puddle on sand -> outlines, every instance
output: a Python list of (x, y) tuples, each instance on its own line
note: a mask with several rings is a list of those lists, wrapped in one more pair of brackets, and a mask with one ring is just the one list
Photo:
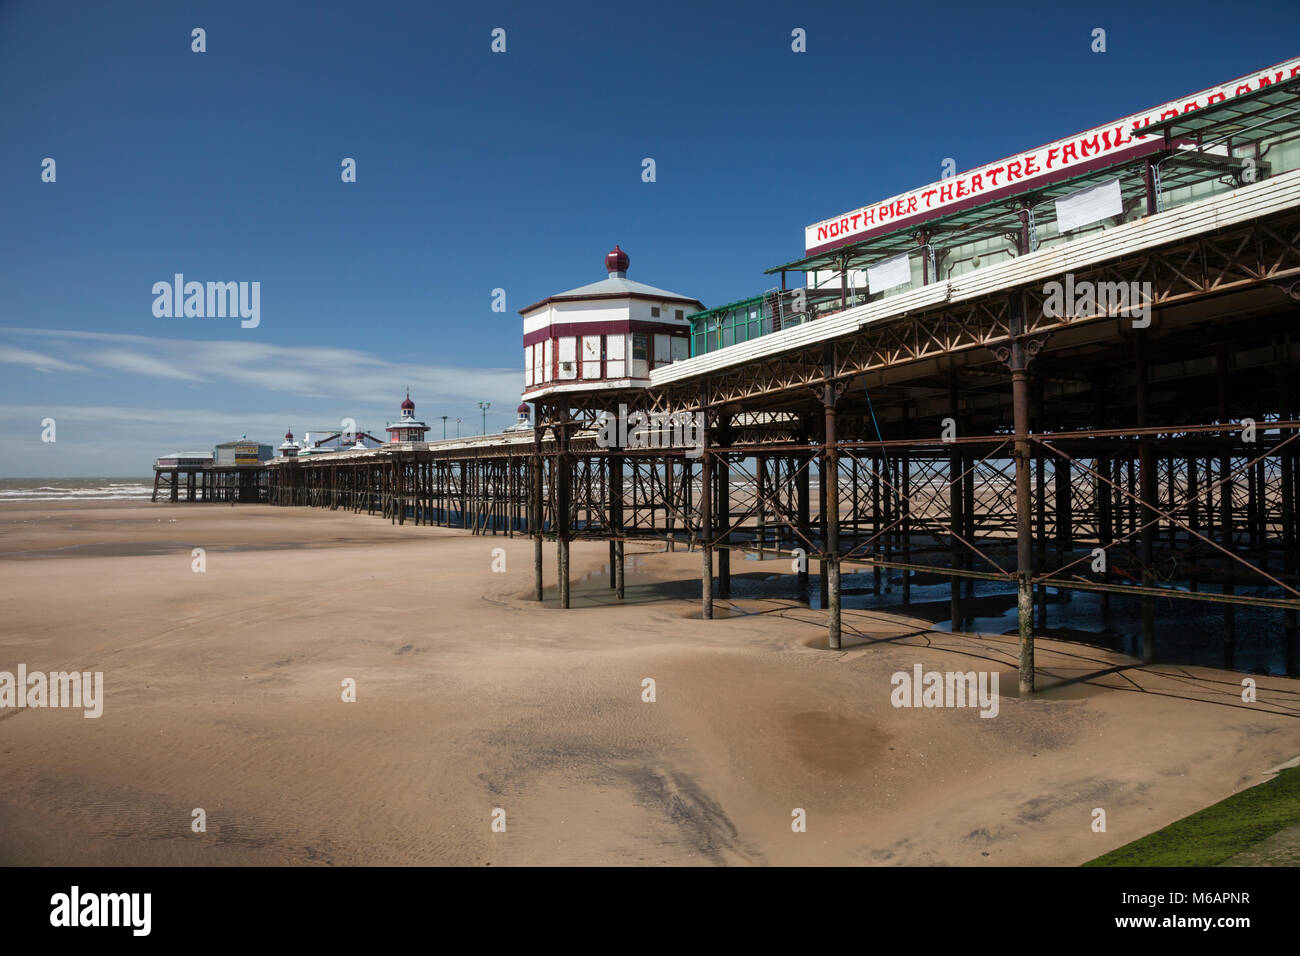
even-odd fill
[[(924, 631), (1013, 636), (1018, 627), (1015, 589), (1002, 582), (978, 580), (962, 585), (961, 618), (954, 629), (948, 577), (940, 572), (912, 572), (909, 603), (903, 604), (903, 571), (882, 572), (878, 594), (872, 568), (843, 574), (841, 592), (845, 611), (880, 611), (928, 621)], [(1041, 638), (1102, 648), (1135, 657), (1140, 651), (1141, 601), (1138, 597), (1048, 588), (1046, 596), (1047, 628), (1039, 628), (1036, 608), (1035, 631)], [(1161, 662), (1222, 667), (1222, 606), (1202, 602), (1159, 598), (1156, 603), (1156, 642)], [(816, 568), (811, 569), (808, 590), (800, 590), (795, 574), (764, 572), (757, 558), (732, 561), (731, 592), (724, 597), (715, 591), (714, 619), (759, 615), (768, 609), (727, 604), (732, 601), (787, 601), (814, 611), (822, 610)], [(1239, 605), (1235, 610), (1237, 632), (1236, 669), (1259, 673), (1283, 673), (1286, 666), (1281, 610)], [(664, 579), (634, 572), (652, 563), (653, 553), (638, 560), (627, 555), (625, 604), (676, 599), (687, 602), (679, 617), (701, 620), (699, 578)], [(608, 588), (609, 566), (606, 562), (574, 583), (573, 606), (602, 606), (617, 602)], [(1045, 692), (1062, 699), (1099, 692), (1086, 685), (1065, 685)], [(868, 646), (890, 638), (857, 638), (845, 633), (843, 648)], [(805, 647), (827, 649), (825, 632), (801, 640)], [(1238, 587), (1238, 593), (1263, 596), (1266, 589)]]
[[(912, 573), (909, 604), (902, 604), (903, 572), (896, 570), (882, 575), (882, 592), (876, 595), (872, 570), (866, 569), (842, 575), (842, 602), (845, 609), (890, 611), (929, 621), (934, 631), (1014, 635), (1019, 627), (1015, 588), (1001, 582), (979, 580), (962, 589), (960, 611), (963, 615), (954, 629), (948, 579), (940, 574)], [(1047, 627), (1040, 627), (1036, 601), (1035, 631), (1042, 638), (1100, 647), (1131, 656), (1140, 654), (1141, 600), (1138, 596), (1048, 588), (1046, 594)], [(1155, 640), (1160, 661), (1218, 667), (1223, 665), (1223, 607), (1208, 602), (1162, 598), (1156, 599)], [(1284, 611), (1247, 605), (1235, 607), (1237, 638), (1235, 667), (1245, 671), (1280, 674), (1285, 671)], [(1263, 596), (1270, 593), (1267, 588), (1238, 586), (1238, 594)], [(820, 609), (820, 592), (813, 575), (809, 607)], [(1203, 581), (1201, 591), (1214, 590)]]
[(877, 764), (885, 754), (889, 736), (872, 723), (851, 716), (823, 711), (806, 711), (790, 714), (784, 720), (784, 739), (792, 754), (801, 762), (815, 770), (841, 774), (851, 773), (870, 768)]

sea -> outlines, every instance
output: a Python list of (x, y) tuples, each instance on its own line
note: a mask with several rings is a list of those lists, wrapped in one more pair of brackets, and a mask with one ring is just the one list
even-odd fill
[(111, 477), (87, 477), (83, 478), (0, 478), (0, 505), (11, 502), (34, 501), (38, 502), (75, 501), (149, 500), (152, 494), (153, 478)]

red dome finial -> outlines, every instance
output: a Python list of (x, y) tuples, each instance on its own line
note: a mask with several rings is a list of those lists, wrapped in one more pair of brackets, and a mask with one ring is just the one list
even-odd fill
[(293, 437), (291, 429), (286, 432), (285, 437), (285, 442), (293, 442)]
[(524, 416), (530, 414), (530, 409), (527, 403), (521, 403), (517, 409), (517, 415)]
[(406, 392), (406, 397), (400, 407), (404, 410), (414, 410), (415, 406), (409, 395), (409, 386)]
[(625, 276), (630, 262), (628, 255), (616, 244), (615, 249), (608, 253), (605, 259), (606, 268), (611, 277), (616, 276)]

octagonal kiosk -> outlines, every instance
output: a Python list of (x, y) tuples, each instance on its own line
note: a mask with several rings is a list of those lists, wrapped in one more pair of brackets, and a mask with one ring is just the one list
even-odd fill
[(698, 300), (627, 279), (629, 256), (617, 246), (605, 257), (606, 279), (548, 297), (521, 310), (524, 335), (524, 400), (569, 391), (649, 386), (650, 370), (689, 356), (689, 315), (704, 309)]

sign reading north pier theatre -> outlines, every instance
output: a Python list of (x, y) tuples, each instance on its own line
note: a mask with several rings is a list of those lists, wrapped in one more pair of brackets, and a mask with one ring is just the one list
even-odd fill
[(902, 227), (909, 222), (991, 200), (1004, 193), (1020, 191), (1037, 180), (1085, 171), (1085, 166), (1103, 158), (1110, 164), (1148, 141), (1139, 131), (1145, 126), (1272, 85), (1300, 74), (1300, 56), (1285, 62), (1102, 126), (931, 184), (805, 227), (805, 251), (809, 255)]

